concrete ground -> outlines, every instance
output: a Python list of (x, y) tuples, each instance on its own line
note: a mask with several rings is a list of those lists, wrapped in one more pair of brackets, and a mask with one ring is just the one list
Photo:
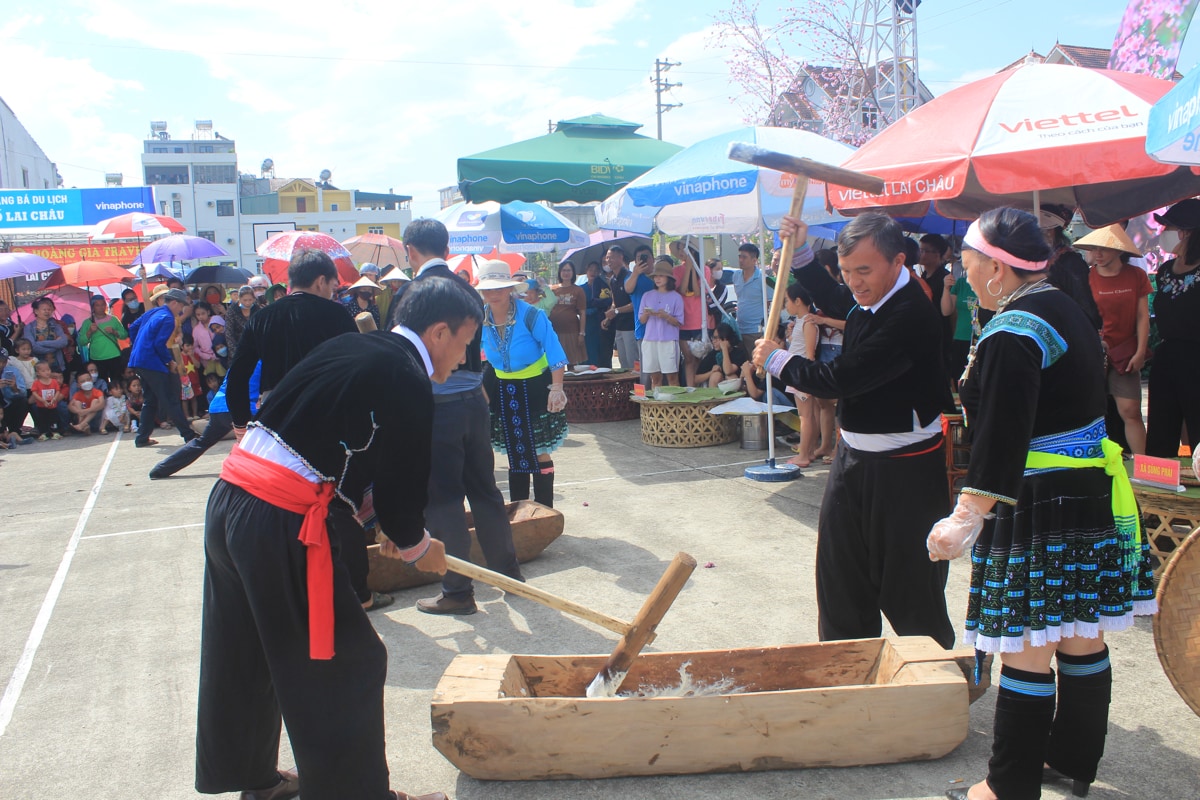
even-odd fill
[[(0, 476), (6, 514), (0, 529), (0, 679), (7, 689), (0, 704), (0, 798), (192, 798), (204, 505), (228, 441), (171, 481), (150, 483), (145, 473), (180, 440), (164, 431), (160, 447), (136, 451), (130, 439), (93, 436), (31, 446), (4, 456)], [(557, 456), (556, 506), (566, 514), (566, 533), (524, 571), (532, 584), (622, 618), (631, 619), (676, 551), (688, 551), (701, 565), (662, 623), (653, 650), (685, 650), (809, 642), (817, 639), (813, 579), (815, 528), (826, 471), (815, 467), (796, 483), (754, 483), (741, 476), (746, 464), (763, 459), (734, 445), (687, 450), (643, 446), (636, 422), (573, 426), (570, 439)], [(483, 585), (476, 591), (481, 613), (465, 618), (427, 616), (412, 606), (436, 587), (398, 592), (396, 605), (372, 617), (391, 654), (386, 692), (388, 751), (394, 786), (410, 791), (443, 790), (463, 800), (611, 798), (931, 798), (983, 776), (988, 755), (994, 691), (972, 706), (969, 737), (955, 752), (937, 761), (872, 767), (539, 783), (485, 783), (463, 776), (430, 745), (429, 701), (440, 675), (456, 653), (609, 653), (616, 635)], [(1091, 798), (1200, 798), (1200, 721), (1171, 688), (1157, 660), (1148, 619), (1110, 639), (1116, 678), (1106, 756)], [(956, 618), (966, 602), (966, 563), (954, 562), (946, 595)], [(1056, 785), (1043, 792), (1048, 799), (1068, 796)], [(280, 764), (294, 763), (285, 741)]]

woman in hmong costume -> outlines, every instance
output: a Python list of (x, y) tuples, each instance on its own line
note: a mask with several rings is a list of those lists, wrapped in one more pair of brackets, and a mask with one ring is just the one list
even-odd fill
[[(948, 795), (973, 800), (1022, 800), (1040, 797), (1042, 779), (1070, 778), (1076, 796), (1086, 795), (1104, 749), (1112, 676), (1103, 634), (1132, 626), (1134, 616), (1156, 611), (1148, 551), (1119, 447), (1105, 438), (1105, 387), (1101, 344), (1094, 328), (1076, 302), (1047, 282), (1048, 252), (1033, 215), (1007, 207), (984, 214), (964, 236), (963, 263), (981, 306), (998, 310), (970, 356), (960, 392), (973, 444), (968, 477), (953, 514), (934, 525), (927, 543), (932, 560), (956, 558), (971, 548), (972, 568), (965, 641), (983, 652), (1000, 652), (1002, 666), (995, 713), (993, 752), (986, 781)], [(1057, 687), (1050, 661), (1057, 655)]]
[(482, 346), (491, 369), (485, 373), (485, 384), (491, 407), (493, 448), (509, 457), (510, 498), (514, 501), (528, 498), (532, 474), (534, 499), (545, 506), (553, 506), (554, 465), (550, 454), (561, 445), (569, 430), (564, 411), (567, 401), (562, 382), (567, 358), (548, 318), (544, 312), (513, 296), (511, 288), (519, 283), (511, 278), (508, 265), (501, 261), (487, 261), (480, 267), (478, 288), (485, 302)]

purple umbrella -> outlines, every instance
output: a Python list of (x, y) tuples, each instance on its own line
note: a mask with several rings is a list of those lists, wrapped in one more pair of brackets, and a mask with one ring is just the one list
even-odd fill
[(36, 274), (43, 272), (49, 272), (59, 269), (60, 265), (34, 253), (18, 252), (0, 253), (0, 280)]
[(155, 241), (146, 246), (139, 255), (133, 260), (133, 264), (165, 263), (229, 255), (226, 251), (207, 238), (181, 234), (176, 234)]

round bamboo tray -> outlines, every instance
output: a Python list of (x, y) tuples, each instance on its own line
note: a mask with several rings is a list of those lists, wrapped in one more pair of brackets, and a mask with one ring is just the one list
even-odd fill
[(1197, 527), (1176, 550), (1160, 581), (1157, 595), (1159, 610), (1153, 621), (1155, 646), (1165, 673), (1178, 693), (1195, 713), (1200, 714), (1200, 527)]
[(564, 390), (568, 399), (566, 414), (568, 423), (585, 423), (610, 422), (636, 419), (639, 415), (639, 407), (630, 400), (634, 384), (638, 381), (638, 373), (604, 374), (593, 378), (564, 378)]
[(727, 402), (731, 398), (720, 398), (708, 401), (692, 402), (657, 401), (647, 398), (635, 397), (631, 400), (641, 407), (641, 429), (643, 442), (653, 446), (673, 448), (692, 448), (726, 444), (738, 440), (740, 433), (740, 417), (733, 415), (714, 415), (709, 413), (709, 409)]

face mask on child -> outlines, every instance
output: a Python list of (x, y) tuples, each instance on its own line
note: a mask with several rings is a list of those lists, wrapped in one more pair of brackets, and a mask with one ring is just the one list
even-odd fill
[(1167, 230), (1159, 235), (1158, 243), (1161, 248), (1170, 253), (1175, 253), (1180, 243), (1180, 238), (1178, 230)]
[(219, 357), (224, 357), (227, 355), (228, 351), (227, 347), (222, 347), (215, 348), (215, 352)]
[(98, 379), (98, 371), (89, 370), (89, 374), (93, 377), (93, 381), (97, 379)]
[(93, 388), (94, 384), (90, 381), (84, 381), (79, 384), (80, 389), (85, 392), (90, 392)]

